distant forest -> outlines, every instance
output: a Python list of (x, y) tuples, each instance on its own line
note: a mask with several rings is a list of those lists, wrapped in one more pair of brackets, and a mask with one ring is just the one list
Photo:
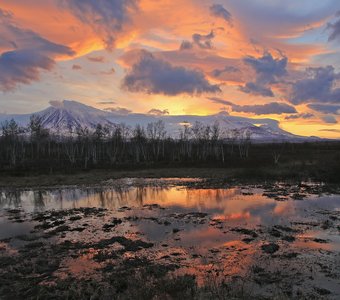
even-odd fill
[(98, 124), (95, 129), (79, 128), (74, 132), (63, 136), (54, 133), (45, 128), (39, 116), (33, 115), (27, 127), (22, 129), (14, 120), (4, 122), (1, 126), (0, 147), (0, 165), (1, 171), (34, 171), (52, 173), (56, 171), (68, 172), (73, 170), (94, 169), (112, 169), (149, 166), (169, 166), (180, 167), (184, 166), (246, 168), (258, 168), (276, 166), (289, 163), (307, 165), (319, 164), (333, 166), (335, 162), (340, 162), (340, 148), (339, 143), (311, 143), (291, 144), (286, 142), (269, 144), (251, 144), (251, 134), (245, 130), (226, 130), (217, 123), (211, 126), (197, 122), (190, 127), (186, 125), (180, 129), (177, 138), (170, 137), (166, 132), (164, 123), (160, 121), (148, 124), (145, 128), (139, 125), (133, 128), (120, 124), (113, 127), (108, 127)]

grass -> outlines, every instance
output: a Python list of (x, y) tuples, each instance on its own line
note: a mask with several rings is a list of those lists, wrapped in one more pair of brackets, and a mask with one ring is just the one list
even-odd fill
[(81, 185), (95, 185), (110, 179), (128, 178), (206, 178), (221, 179), (232, 182), (241, 182), (254, 183), (279, 180), (296, 182), (310, 180), (329, 183), (340, 183), (340, 165), (335, 164), (332, 166), (328, 165), (316, 164), (287, 163), (273, 166), (242, 168), (230, 168), (222, 167), (218, 168), (202, 167), (182, 167), (131, 169), (127, 170), (101, 169), (75, 171), (66, 174), (60, 173), (51, 174), (9, 173), (0, 173), (0, 188), (46, 187)]

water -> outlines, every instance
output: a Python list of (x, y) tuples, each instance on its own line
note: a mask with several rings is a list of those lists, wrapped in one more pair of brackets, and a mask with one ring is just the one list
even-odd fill
[[(60, 243), (67, 240), (89, 243), (101, 241), (116, 236), (123, 236), (130, 239), (152, 242), (154, 247), (137, 252), (151, 260), (175, 263), (181, 266), (176, 274), (188, 273), (197, 275), (199, 283), (203, 284), (207, 273), (217, 269), (224, 276), (247, 276), (254, 266), (259, 264), (271, 272), (282, 270), (291, 276), (304, 276), (306, 291), (314, 284), (306, 282), (310, 276), (308, 266), (316, 264), (330, 267), (329, 273), (317, 272), (317, 283), (326, 287), (334, 294), (340, 294), (340, 286), (338, 282), (340, 266), (340, 196), (335, 194), (321, 193), (315, 186), (298, 187), (279, 184), (268, 191), (268, 186), (264, 187), (258, 186), (212, 187), (197, 179), (170, 180), (127, 179), (109, 182), (101, 187), (79, 187), (42, 190), (0, 191), (0, 240), (12, 238), (3, 248), (14, 250), (21, 247), (23, 243), (18, 236), (42, 233), (36, 228), (40, 223), (33, 218), (40, 214), (46, 215), (51, 211), (70, 211), (70, 214), (53, 217), (45, 222), (54, 222), (60, 220), (71, 228), (82, 230), (71, 230), (53, 235), (53, 243)], [(103, 265), (93, 261), (96, 251), (91, 247), (88, 252), (84, 253), (76, 258), (66, 257), (63, 262), (63, 268), (77, 276), (94, 272)], [(261, 247), (267, 243), (275, 243), (281, 249), (268, 261), (268, 254), (264, 254)], [(78, 209), (87, 207), (105, 209), (89, 215)], [(111, 224), (112, 218), (119, 219), (121, 223), (103, 230), (105, 224)], [(298, 255), (294, 262), (287, 265), (288, 256)], [(68, 277), (60, 270), (55, 273), (61, 278)], [(73, 215), (80, 216), (80, 220), (70, 221)], [(45, 234), (57, 227), (45, 229)]]

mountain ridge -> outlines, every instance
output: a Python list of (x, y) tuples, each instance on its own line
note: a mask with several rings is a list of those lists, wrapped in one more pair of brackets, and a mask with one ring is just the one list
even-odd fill
[(142, 114), (132, 113), (124, 115), (102, 110), (71, 100), (65, 100), (63, 101), (51, 101), (49, 107), (39, 112), (32, 114), (14, 115), (0, 115), (0, 123), (6, 120), (14, 119), (19, 124), (23, 127), (27, 125), (31, 116), (36, 115), (41, 118), (43, 126), (56, 133), (63, 135), (67, 135), (81, 127), (86, 127), (92, 131), (99, 124), (113, 128), (117, 124), (123, 123), (134, 128), (137, 124), (146, 127), (148, 123), (162, 120), (165, 124), (167, 132), (173, 137), (178, 137), (180, 126), (185, 122), (192, 126), (195, 122), (200, 122), (206, 125), (212, 125), (218, 121), (220, 127), (229, 130), (249, 131), (251, 135), (252, 140), (260, 142), (297, 141), (311, 141), (320, 139), (316, 137), (306, 137), (295, 135), (280, 128), (278, 121), (269, 118), (257, 119), (236, 116), (232, 116), (225, 112), (218, 113), (213, 115), (204, 116), (186, 115), (171, 115), (159, 116), (147, 114)]

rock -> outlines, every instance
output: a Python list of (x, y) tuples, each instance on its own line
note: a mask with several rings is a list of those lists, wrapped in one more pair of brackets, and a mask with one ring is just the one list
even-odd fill
[(332, 293), (328, 290), (323, 288), (314, 287), (316, 288), (314, 288), (319, 295), (328, 295)]
[(286, 226), (278, 225), (273, 226), (276, 228), (274, 229), (280, 230), (286, 232), (297, 232), (297, 231), (290, 227)]
[(285, 253), (280, 257), (287, 259), (289, 259), (296, 258), (299, 254), (295, 252), (291, 252), (289, 253)]
[(333, 225), (331, 221), (327, 220), (323, 222), (321, 226), (321, 228), (325, 230), (331, 228), (329, 227), (333, 227), (331, 226)]
[(248, 244), (249, 243), (250, 243), (256, 239), (253, 238), (246, 238), (242, 239), (243, 242)]
[(258, 237), (258, 234), (253, 230), (251, 230), (243, 228), (234, 228), (230, 230), (236, 232), (243, 234), (252, 236), (254, 238)]
[(294, 242), (295, 241), (295, 237), (293, 236), (285, 236), (281, 238), (283, 239), (281, 240), (284, 240), (288, 242)]
[(261, 246), (261, 248), (263, 252), (268, 254), (272, 254), (278, 251), (280, 247), (277, 244), (273, 243), (268, 243), (270, 244), (265, 244)]
[(108, 224), (104, 224), (103, 226), (103, 230), (106, 232), (110, 231), (113, 228), (122, 223), (122, 220), (120, 219), (114, 218), (111, 223)]
[(279, 231), (273, 228), (273, 230), (272, 228), (269, 232), (270, 235), (278, 238), (282, 236), (282, 233)]
[(313, 241), (317, 243), (324, 243), (322, 244), (328, 243), (328, 241), (323, 239), (318, 238), (314, 238)]

